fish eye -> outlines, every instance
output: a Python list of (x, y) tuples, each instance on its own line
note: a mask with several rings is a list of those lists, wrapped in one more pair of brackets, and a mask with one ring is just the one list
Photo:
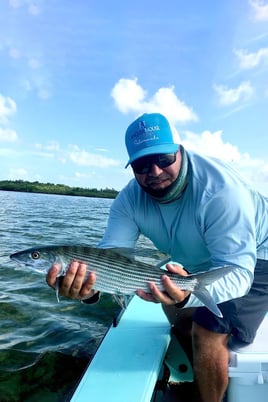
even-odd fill
[(34, 251), (31, 253), (31, 257), (35, 260), (40, 258), (40, 252), (36, 251)]

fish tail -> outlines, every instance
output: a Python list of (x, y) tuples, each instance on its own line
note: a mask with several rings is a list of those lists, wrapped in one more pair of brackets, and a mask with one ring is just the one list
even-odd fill
[(221, 318), (223, 317), (222, 313), (217, 305), (214, 301), (207, 289), (204, 286), (202, 289), (202, 287), (198, 289), (193, 291), (192, 293), (203, 303), (205, 307), (211, 311), (212, 313)]
[(224, 266), (222, 267), (209, 270), (211, 271), (201, 272), (202, 273), (192, 275), (198, 280), (198, 284), (195, 288), (193, 292), (198, 299), (214, 314), (222, 319), (223, 316), (219, 308), (208, 291), (205, 287), (213, 282), (218, 280), (226, 275), (231, 272), (235, 268), (232, 266)]
[(213, 282), (218, 280), (234, 270), (234, 266), (222, 266), (224, 267), (214, 268), (208, 271), (198, 273), (190, 275), (190, 276), (194, 277), (198, 280), (199, 286), (203, 287), (209, 285)]

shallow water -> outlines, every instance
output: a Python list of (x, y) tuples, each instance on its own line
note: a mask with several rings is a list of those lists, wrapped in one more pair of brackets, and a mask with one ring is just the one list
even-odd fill
[[(26, 268), (18, 267), (9, 257), (10, 253), (37, 245), (73, 243), (80, 244), (97, 245), (105, 229), (112, 200), (0, 191), (0, 278), (1, 282), (0, 299), (0, 402), (36, 402), (68, 402), (78, 382), (96, 350), (100, 342), (119, 310), (118, 306), (111, 296), (103, 294), (99, 303), (91, 306), (63, 298), (58, 304), (54, 292), (45, 284), (45, 277)], [(143, 238), (137, 244), (137, 254), (143, 261), (152, 262), (159, 258), (150, 242)]]
[(0, 277), (1, 281), (0, 300), (0, 402), (27, 401), (51, 402), (58, 401), (69, 401), (75, 387), (98, 345), (111, 323), (119, 308), (110, 296), (103, 295), (100, 302), (93, 306), (84, 305), (77, 301), (63, 299), (58, 304), (53, 291), (46, 285), (44, 276), (35, 273), (28, 269), (22, 269), (9, 260), (9, 255), (16, 251), (39, 244), (74, 243), (96, 245), (101, 237), (105, 227), (112, 200), (10, 192), (0, 192), (0, 236), (1, 240), (0, 257)]

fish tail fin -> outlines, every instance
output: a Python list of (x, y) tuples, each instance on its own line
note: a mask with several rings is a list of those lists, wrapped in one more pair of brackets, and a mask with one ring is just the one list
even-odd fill
[(208, 271), (203, 272), (191, 275), (197, 279), (198, 283), (196, 287), (193, 292), (198, 299), (214, 314), (222, 319), (223, 316), (220, 310), (205, 286), (209, 285), (213, 282), (218, 280), (226, 275), (231, 272), (235, 268), (232, 266), (222, 266), (224, 267), (215, 268)]
[(213, 268), (208, 271), (206, 271), (190, 275), (197, 279), (200, 286), (203, 287), (209, 285), (213, 282), (218, 280), (234, 270), (234, 266), (221, 266), (223, 267)]
[(200, 287), (202, 288), (197, 289), (192, 292), (204, 305), (207, 308), (214, 314), (219, 317), (222, 318), (223, 316), (219, 308), (215, 302), (214, 301), (207, 289), (204, 287)]

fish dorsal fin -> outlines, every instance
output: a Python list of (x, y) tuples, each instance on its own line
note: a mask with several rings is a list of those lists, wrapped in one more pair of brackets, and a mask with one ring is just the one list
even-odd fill
[(131, 262), (132, 264), (134, 260), (135, 262), (135, 258), (134, 249), (125, 247), (121, 247), (117, 248), (113, 248), (105, 249), (111, 251), (115, 254), (119, 255), (122, 258), (126, 259), (126, 262)]
[(167, 257), (164, 259), (160, 261), (156, 264), (156, 268), (164, 268), (165, 265), (171, 261), (171, 257), (169, 257), (171, 256)]

